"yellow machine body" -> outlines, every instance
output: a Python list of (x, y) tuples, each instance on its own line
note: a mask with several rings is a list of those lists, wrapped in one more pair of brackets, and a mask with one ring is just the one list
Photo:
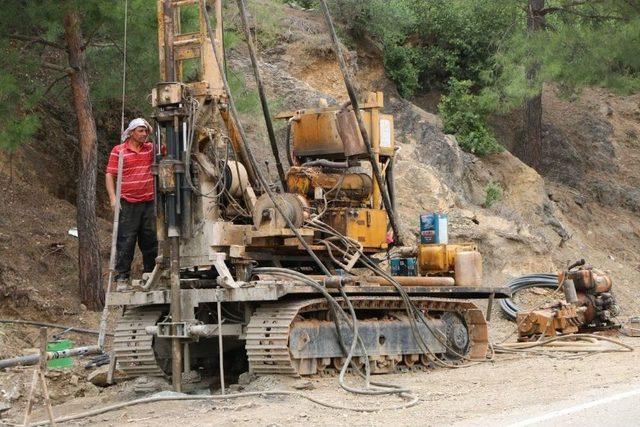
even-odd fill
[(418, 261), (419, 271), (421, 275), (431, 274), (446, 273), (454, 272), (455, 268), (456, 253), (463, 251), (477, 251), (476, 245), (469, 243), (462, 243), (460, 244), (421, 244), (418, 249)]
[(374, 249), (386, 249), (388, 245), (386, 239), (388, 219), (386, 212), (381, 209), (373, 209), (363, 208), (357, 209), (343, 208), (329, 209), (325, 215), (328, 224), (340, 233), (357, 241), (365, 248)]
[[(352, 110), (329, 107), (316, 109), (300, 110), (295, 113), (285, 113), (277, 117), (281, 118), (294, 116), (294, 120), (292, 126), (292, 149), (294, 157), (333, 158), (341, 158), (350, 157), (365, 158), (367, 153), (364, 143), (356, 125), (355, 116)], [(369, 94), (369, 99), (361, 106), (361, 114), (374, 152), (382, 156), (393, 156), (395, 148), (393, 115), (382, 114), (378, 111), (383, 105), (383, 96), (381, 92)]]
[[(366, 162), (369, 158), (353, 109), (348, 104), (341, 107), (321, 107), (280, 114), (279, 118), (291, 119), (290, 153), (293, 165), (286, 174), (287, 191), (298, 194), (308, 199), (312, 207), (325, 212), (322, 219), (341, 233), (359, 242), (367, 250), (378, 250), (387, 248), (388, 215), (383, 208), (380, 190)], [(360, 108), (365, 129), (371, 142), (371, 147), (384, 178), (386, 169), (394, 155), (395, 148), (393, 116), (380, 113), (385, 101), (381, 92), (370, 93)]]

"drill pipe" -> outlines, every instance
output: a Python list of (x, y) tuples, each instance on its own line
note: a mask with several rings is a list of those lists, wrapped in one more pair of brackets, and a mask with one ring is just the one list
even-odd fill
[[(101, 350), (99, 346), (93, 345), (95, 346), (78, 347), (70, 349), (51, 352), (46, 352), (47, 360), (49, 360), (88, 354), (94, 354), (101, 353)], [(17, 366), (25, 366), (38, 364), (40, 360), (40, 354), (32, 354), (29, 355), (0, 360), (0, 369), (2, 369)]]

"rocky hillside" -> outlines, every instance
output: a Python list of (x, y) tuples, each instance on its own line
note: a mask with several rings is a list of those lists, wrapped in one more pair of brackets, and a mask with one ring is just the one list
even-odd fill
[[(621, 98), (598, 89), (588, 90), (577, 99), (561, 99), (551, 87), (546, 88), (543, 96), (545, 159), (539, 175), (507, 151), (482, 158), (460, 151), (454, 136), (444, 134), (438, 117), (401, 98), (384, 75), (378, 51), (371, 45), (360, 45), (349, 50), (349, 61), (361, 90), (382, 90), (385, 94), (385, 110), (395, 115), (398, 152), (397, 182), (398, 206), (403, 233), (409, 242), (417, 237), (419, 213), (438, 210), (448, 213), (452, 241), (477, 243), (483, 254), (486, 284), (502, 284), (506, 278), (525, 273), (560, 269), (568, 261), (584, 257), (594, 265), (611, 271), (624, 316), (637, 314), (640, 307), (634, 295), (640, 276), (640, 203), (638, 159), (640, 155), (640, 96)], [(0, 313), (17, 316), (21, 302), (11, 300), (6, 289), (35, 289), (56, 306), (56, 297), (50, 293), (61, 282), (65, 291), (64, 306), (72, 310), (75, 247), (72, 242), (63, 250), (68, 260), (58, 260), (59, 253), (41, 255), (52, 245), (70, 239), (64, 234), (74, 224), (74, 206), (60, 199), (73, 200), (74, 125), (67, 115), (52, 109), (43, 113), (49, 120), (39, 139), (21, 147), (13, 160), (13, 184), (9, 179), (9, 158), (1, 158), (0, 181), (10, 202), (4, 203), (1, 229), (0, 298), (11, 301), (12, 312), (3, 301)], [(273, 13), (275, 42), (263, 49), (261, 68), (270, 99), (284, 111), (316, 104), (321, 97), (334, 104), (347, 98), (320, 14), (283, 5)], [(259, 113), (247, 113), (244, 118), (256, 152), (269, 156), (266, 133)], [(248, 88), (253, 88), (249, 62), (241, 42), (231, 50), (229, 63), (236, 73), (244, 73)], [(494, 124), (498, 137), (510, 149), (519, 125), (516, 112), (512, 117), (497, 118)], [(100, 122), (102, 157), (112, 145), (118, 127), (108, 120)], [(46, 267), (40, 275), (24, 257), (58, 267)], [(103, 248), (107, 259), (109, 232), (107, 221), (103, 225)], [(51, 143), (63, 141), (64, 150), (51, 151)], [(493, 204), (487, 204), (487, 193), (497, 195)]]
[[(546, 155), (539, 173), (524, 164), (508, 151), (480, 158), (462, 151), (453, 136), (444, 134), (438, 117), (399, 97), (393, 85), (385, 78), (378, 52), (373, 46), (359, 45), (356, 49), (347, 51), (350, 65), (361, 90), (385, 92), (385, 110), (395, 115), (396, 140), (399, 147), (396, 185), (400, 218), (406, 241), (416, 241), (419, 213), (438, 210), (448, 213), (452, 240), (476, 242), (483, 253), (486, 284), (500, 284), (510, 277), (530, 272), (555, 271), (571, 260), (584, 258), (596, 266), (610, 271), (625, 315), (635, 315), (640, 308), (633, 289), (640, 278), (640, 222), (638, 216), (640, 170), (637, 166), (640, 153), (640, 96), (618, 97), (603, 90), (591, 89), (574, 99), (561, 99), (552, 87), (546, 87), (544, 93), (544, 151)], [(286, 12), (280, 15), (280, 28), (286, 30), (276, 46), (263, 52), (261, 69), (272, 99), (277, 99), (284, 109), (293, 109), (314, 104), (320, 97), (335, 103), (348, 99), (319, 12), (286, 7)], [(519, 111), (509, 116), (496, 118), (493, 129), (505, 147), (512, 148), (520, 126)], [(244, 72), (249, 86), (253, 79), (242, 46), (233, 51), (233, 65)], [(256, 150), (268, 151), (262, 123), (254, 125)], [(491, 206), (487, 206), (487, 193), (498, 187), (501, 194)]]

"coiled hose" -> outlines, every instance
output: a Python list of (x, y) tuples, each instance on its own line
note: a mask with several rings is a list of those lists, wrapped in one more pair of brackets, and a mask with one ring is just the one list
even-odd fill
[[(549, 273), (535, 273), (511, 279), (505, 284), (512, 290), (512, 295), (524, 289), (537, 287), (558, 289), (558, 275)], [(500, 305), (501, 309), (510, 320), (515, 321), (516, 319), (517, 312), (521, 310), (510, 297), (506, 299), (500, 299)]]

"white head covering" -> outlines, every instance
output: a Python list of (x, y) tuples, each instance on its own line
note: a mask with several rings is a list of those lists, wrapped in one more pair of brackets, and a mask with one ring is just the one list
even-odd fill
[(150, 136), (154, 132), (150, 124), (143, 118), (136, 118), (130, 122), (128, 126), (121, 135), (121, 142), (125, 142), (130, 135), (132, 131), (138, 127), (143, 126), (147, 127)]

